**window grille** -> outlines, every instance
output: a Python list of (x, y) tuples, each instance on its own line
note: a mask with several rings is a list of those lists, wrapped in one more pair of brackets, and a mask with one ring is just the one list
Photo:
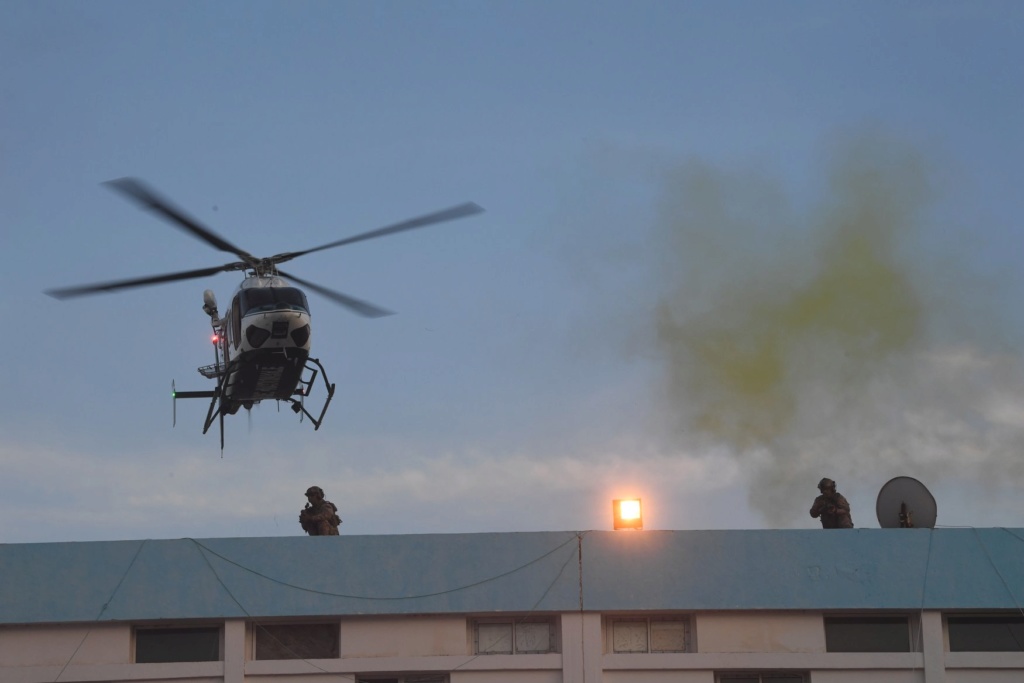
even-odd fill
[(538, 654), (558, 651), (555, 624), (554, 619), (530, 617), (532, 618), (479, 619), (474, 622), (474, 646), (475, 654)]
[(319, 659), (339, 658), (339, 623), (319, 623), (269, 624), (253, 624), (254, 650), (254, 658), (258, 660)]
[(610, 619), (610, 650), (615, 653), (665, 653), (690, 651), (690, 618), (670, 617), (617, 617)]

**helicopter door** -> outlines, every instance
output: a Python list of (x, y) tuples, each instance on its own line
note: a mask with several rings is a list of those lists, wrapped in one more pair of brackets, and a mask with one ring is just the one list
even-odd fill
[(236, 351), (240, 343), (241, 335), (241, 318), (240, 301), (241, 293), (239, 292), (233, 298), (231, 309), (231, 341)]

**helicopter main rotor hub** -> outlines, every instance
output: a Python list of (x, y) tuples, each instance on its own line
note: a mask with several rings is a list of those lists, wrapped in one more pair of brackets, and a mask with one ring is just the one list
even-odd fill
[(257, 277), (272, 277), (278, 275), (276, 263), (272, 258), (261, 258), (250, 264), (254, 275)]

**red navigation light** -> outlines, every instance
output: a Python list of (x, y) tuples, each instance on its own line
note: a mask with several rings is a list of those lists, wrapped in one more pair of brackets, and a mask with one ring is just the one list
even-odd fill
[(211, 338), (212, 343), (216, 344), (219, 340), (219, 336), (217, 334), (213, 334)]

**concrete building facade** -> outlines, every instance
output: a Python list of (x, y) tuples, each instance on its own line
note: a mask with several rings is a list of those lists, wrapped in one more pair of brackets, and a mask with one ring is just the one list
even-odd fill
[(104, 682), (195, 683), (784, 683), (1004, 683), (1024, 681), (1024, 529), (855, 529), (845, 530), (551, 532), (420, 535), (156, 540), (0, 545), (0, 683)]

